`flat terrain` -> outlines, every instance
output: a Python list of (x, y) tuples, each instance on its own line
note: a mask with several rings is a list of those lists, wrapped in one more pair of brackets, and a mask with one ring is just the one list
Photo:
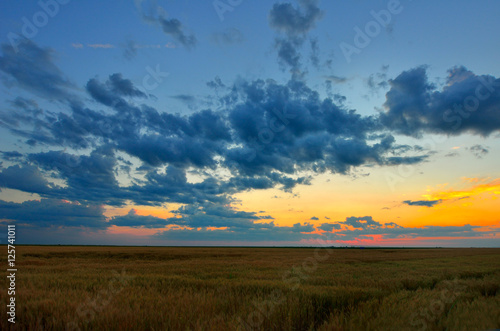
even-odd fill
[[(289, 248), (189, 248), (115, 247), (17, 246), (17, 265), (16, 294), (17, 310), (15, 330), (300, 330), (484, 330), (500, 328), (500, 249), (321, 249)], [(6, 278), (2, 276), (0, 295), (2, 307), (1, 330), (11, 329), (5, 314), (8, 286)], [(2, 245), (0, 255), (5, 267), (7, 248)]]

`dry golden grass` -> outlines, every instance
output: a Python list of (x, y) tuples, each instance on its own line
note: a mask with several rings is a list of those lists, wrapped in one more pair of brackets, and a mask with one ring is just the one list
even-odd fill
[[(483, 330), (500, 328), (500, 249), (338, 249), (322, 250), (295, 248), (181, 248), (113, 247), (17, 246), (17, 312), (15, 330), (293, 330)], [(1, 283), (0, 298), (5, 311), (7, 282), (5, 276)], [(8, 330), (12, 327), (3, 313), (0, 329)], [(6, 261), (6, 247), (0, 253), (2, 260)]]

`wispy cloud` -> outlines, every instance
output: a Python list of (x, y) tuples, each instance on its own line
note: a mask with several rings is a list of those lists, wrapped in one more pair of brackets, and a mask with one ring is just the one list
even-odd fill
[(96, 49), (109, 49), (116, 48), (116, 46), (108, 43), (109, 44), (87, 44), (87, 48), (88, 47)]
[(416, 201), (407, 200), (403, 201), (403, 203), (411, 206), (433, 207), (438, 204), (442, 202), (442, 200), (418, 200)]
[(491, 193), (496, 195), (500, 194), (500, 178), (494, 179), (465, 178), (464, 177), (464, 181), (469, 183), (473, 183), (477, 184), (469, 188), (461, 190), (456, 190), (452, 189), (444, 191), (445, 190), (438, 190), (433, 192), (422, 196), (430, 200), (447, 200), (465, 198), (479, 195), (487, 193)]

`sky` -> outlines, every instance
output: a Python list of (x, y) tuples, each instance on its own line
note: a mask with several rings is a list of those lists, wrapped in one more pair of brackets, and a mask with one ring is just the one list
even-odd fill
[(16, 224), (16, 243), (33, 244), (262, 246), (319, 246), (500, 247), (500, 76), (499, 1), (428, 0), (334, 1), (305, 0), (261, 1), (234, 0), (196, 1), (150, 0), (52, 0), (26, 1), (4, 0), (0, 7), (0, 242), (6, 243), (7, 224)]

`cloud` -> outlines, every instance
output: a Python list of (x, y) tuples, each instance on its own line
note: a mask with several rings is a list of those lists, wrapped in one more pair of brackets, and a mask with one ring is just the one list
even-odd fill
[[(29, 154), (28, 161), (65, 182), (65, 188), (43, 186), (45, 191), (37, 188), (43, 197), (73, 200), (80, 199), (94, 203), (98, 201), (113, 205), (122, 205), (128, 200), (147, 205), (156, 205), (166, 202), (188, 203), (209, 201), (218, 202), (227, 201), (227, 195), (249, 190), (275, 188), (290, 192), (298, 185), (309, 185), (312, 177), (302, 175), (305, 171), (314, 174), (329, 172), (346, 174), (357, 167), (370, 164), (389, 165), (423, 163), (428, 155), (408, 155), (413, 149), (403, 149), (390, 134), (380, 133), (383, 129), (375, 116), (363, 116), (336, 104), (330, 99), (323, 99), (303, 82), (292, 80), (285, 84), (279, 84), (271, 80), (239, 81), (227, 88), (221, 82), (215, 83), (217, 88), (223, 86), (225, 94), (218, 97), (225, 106), (224, 112), (209, 110), (197, 111), (188, 116), (160, 112), (153, 107), (133, 104), (138, 100), (145, 99), (145, 95), (128, 80), (118, 73), (109, 76), (104, 83), (93, 77), (85, 87), (93, 99), (114, 111), (97, 111), (73, 104), (67, 112), (48, 112), (38, 109), (30, 100), (18, 99), (11, 104), (21, 111), (3, 114), (13, 133), (49, 147), (48, 152)], [(125, 166), (118, 161), (117, 153), (124, 153), (130, 158), (138, 158), (147, 168), (140, 181), (130, 170), (132, 183), (128, 186), (120, 186), (116, 178), (115, 170)], [(184, 172), (189, 168), (203, 175), (204, 179), (198, 183), (187, 183)], [(79, 150), (86, 150), (87, 155), (69, 153), (57, 150), (61, 145)], [(16, 129), (18, 122), (33, 126), (33, 131)], [(223, 179), (212, 177), (214, 172), (227, 173), (227, 177)], [(182, 179), (172, 182), (171, 177)]]
[(408, 200), (403, 201), (403, 203), (411, 206), (418, 206), (429, 207), (433, 207), (438, 204), (442, 202), (442, 200), (433, 200), (429, 201), (423, 200), (414, 201)]
[(165, 16), (166, 12), (164, 8), (158, 5), (158, 2), (155, 0), (133, 0), (136, 7), (143, 20), (149, 23), (156, 23), (159, 16)]
[(96, 79), (90, 79), (87, 84), (86, 87), (87, 92), (97, 101), (108, 106), (113, 106), (119, 103), (126, 104), (122, 97), (127, 97), (146, 98), (147, 96), (143, 92), (136, 88), (130, 80), (122, 78), (122, 74), (116, 73), (109, 76), (109, 79), (103, 84)]
[(467, 149), (478, 159), (480, 159), (487, 155), (489, 153), (489, 149), (488, 151), (487, 147), (477, 144)]
[(123, 96), (134, 97), (138, 97), (145, 98), (146, 96), (144, 93), (137, 89), (129, 79), (124, 79), (121, 74), (116, 73), (109, 76), (109, 79), (106, 84), (107, 84), (111, 91), (119, 95)]
[(275, 47), (278, 53), (280, 64), (284, 68), (288, 66), (291, 68), (291, 71), (296, 77), (300, 75), (300, 58), (300, 54), (298, 50), (302, 43), (299, 39), (293, 38), (275, 38)]
[(213, 42), (218, 45), (231, 45), (233, 44), (242, 43), (245, 39), (241, 31), (236, 28), (229, 28), (221, 32), (217, 32), (212, 34), (211, 37), (212, 42)]
[(310, 43), (311, 51), (310, 59), (312, 64), (315, 68), (319, 69), (320, 65), (320, 61), (319, 56), (320, 53), (318, 41), (317, 39), (310, 39)]
[[(417, 163), (425, 160), (425, 156), (419, 157), (384, 157), (385, 152), (393, 151), (395, 139), (389, 135), (378, 136), (379, 142), (368, 144), (369, 134), (379, 128), (377, 120), (372, 117), (363, 117), (334, 104), (330, 99), (322, 100), (302, 82), (292, 81), (286, 85), (280, 85), (273, 82), (256, 81), (240, 86), (239, 90), (244, 101), (229, 111), (228, 119), (235, 134), (235, 142), (242, 143), (241, 147), (230, 149), (225, 156), (227, 165), (238, 167), (240, 174), (261, 174), (275, 170), (286, 173), (293, 172), (291, 164), (295, 165), (298, 169), (309, 170), (316, 172), (331, 171), (337, 173), (346, 173), (352, 168), (368, 163), (390, 164)], [(258, 138), (272, 138), (264, 144)], [(275, 127), (275, 133), (270, 129)], [(263, 136), (264, 132), (270, 136)]]
[[(348, 217), (345, 222), (339, 222), (339, 227), (334, 224), (325, 223), (317, 228), (327, 232), (319, 237), (338, 242), (372, 241), (378, 244), (380, 240), (397, 239), (410, 239), (441, 238), (445, 237), (452, 238), (460, 238), (481, 237), (495, 235), (499, 230), (495, 228), (476, 226), (472, 226), (468, 224), (461, 226), (433, 226), (411, 227), (404, 227), (392, 222), (382, 224), (373, 220), (371, 216), (363, 217)], [(351, 226), (355, 229), (350, 229), (347, 227), (340, 228), (340, 224)]]
[(178, 100), (182, 102), (188, 106), (190, 110), (196, 110), (198, 101), (196, 97), (192, 95), (186, 94), (180, 94), (176, 95), (170, 97), (177, 100)]
[(308, 224), (301, 225), (297, 223), (292, 226), (277, 226), (272, 223), (252, 223), (250, 227), (243, 227), (231, 224), (229, 227), (225, 226), (219, 229), (202, 228), (198, 229), (175, 229), (164, 231), (154, 236), (155, 238), (167, 240), (186, 241), (204, 241), (247, 242), (296, 242), (306, 238), (317, 238), (317, 235), (307, 233), (315, 230)]
[(137, 53), (137, 44), (133, 41), (128, 39), (123, 48), (123, 55), (127, 60), (131, 60), (136, 57)]
[(289, 3), (275, 3), (268, 16), (270, 26), (277, 31), (286, 33), (290, 36), (299, 36), (308, 33), (323, 16), (323, 12), (317, 6), (319, 1), (315, 0), (298, 0), (299, 7), (293, 7), (293, 5)]
[(14, 161), (23, 157), (23, 154), (20, 153), (16, 151), (6, 152), (0, 151), (0, 154), (2, 154), (2, 158), (7, 161)]
[(389, 64), (381, 67), (381, 71), (375, 74), (371, 74), (366, 81), (366, 83), (371, 92), (372, 93), (376, 93), (381, 89), (385, 89), (389, 87), (389, 84), (387, 80), (387, 72), (389, 68)]
[(19, 165), (14, 165), (3, 169), (0, 173), (0, 188), (6, 188), (18, 190), (25, 192), (32, 193), (41, 194), (41, 195), (49, 193), (49, 192), (56, 187), (46, 179), (36, 166), (28, 165), (21, 166)]
[(52, 199), (43, 199), (39, 201), (37, 200), (26, 201), (22, 203), (7, 202), (0, 200), (0, 219), (12, 220), (19, 224), (27, 226), (25, 227), (55, 228), (63, 226), (64, 227), (106, 228), (105, 216), (103, 216), (104, 208), (100, 205), (83, 205), (79, 203)]
[(450, 152), (444, 155), (446, 157), (455, 157), (461, 155), (457, 152)]
[(58, 67), (54, 63), (54, 52), (48, 48), (41, 48), (31, 41), (27, 39), (19, 43), (17, 52), (11, 45), (5, 44), (1, 45), (2, 55), (0, 58), (0, 71), (6, 75), (4, 79), (8, 79), (20, 87), (50, 100), (66, 100), (74, 98), (70, 91), (76, 87), (66, 78)]
[(309, 219), (311, 220), (318, 220), (320, 219), (314, 216)]
[(193, 47), (197, 44), (197, 39), (193, 34), (189, 35), (184, 32), (184, 28), (181, 22), (177, 19), (166, 19), (160, 16), (159, 22), (161, 26), (164, 33), (170, 36), (175, 40), (182, 44), (184, 46), (189, 49)]
[[(298, 8), (289, 3), (277, 3), (273, 5), (268, 17), (270, 27), (276, 31), (285, 35), (284, 37), (279, 37), (275, 38), (275, 49), (277, 50), (279, 63), (284, 68), (289, 67), (293, 78), (297, 79), (301, 79), (305, 73), (302, 71), (300, 61), (301, 57), (300, 50), (306, 38), (307, 33), (315, 27), (316, 22), (320, 20), (324, 13), (317, 7), (318, 1), (314, 0), (298, 0)], [(311, 53), (311, 61), (317, 68), (319, 65), (319, 48), (316, 39), (310, 39)]]
[(470, 187), (462, 190), (457, 190), (453, 189), (445, 190), (440, 189), (422, 196), (426, 198), (426, 199), (431, 200), (444, 200), (461, 199), (488, 193), (498, 194), (500, 191), (500, 178), (493, 179), (489, 178), (485, 179), (473, 178), (464, 178), (464, 182), (465, 181), (472, 184), (475, 184)]
[(468, 133), (487, 136), (500, 129), (500, 113), (497, 108), (500, 101), (500, 79), (486, 75), (478, 76), (463, 67), (450, 68), (446, 86), (440, 91), (433, 84), (429, 83), (425, 67), (419, 67), (402, 73), (394, 79), (389, 81), (390, 89), (386, 94), (385, 111), (380, 116), (382, 123), (395, 132), (410, 136), (421, 137), (423, 133), (434, 133), (450, 135), (456, 135)]
[(152, 216), (145, 216), (137, 215), (136, 209), (131, 209), (127, 215), (122, 216), (118, 216), (112, 217), (108, 224), (123, 227), (149, 228), (163, 228), (169, 224), (167, 220)]
[(87, 44), (87, 48), (88, 47), (96, 49), (111, 49), (115, 48), (115, 45), (107, 43), (108, 44)]
[(332, 232), (333, 230), (334, 229), (339, 230), (341, 229), (341, 225), (336, 223), (323, 223), (317, 228), (319, 229), (328, 232)]
[(353, 217), (355, 216), (351, 217), (347, 217), (345, 222), (339, 222), (342, 224), (350, 226), (356, 229), (365, 229), (376, 228), (382, 225), (378, 222), (374, 221), (372, 217), (371, 216), (357, 217)]
[(175, 18), (167, 19), (167, 13), (165, 9), (159, 5), (156, 0), (134, 0), (135, 5), (139, 13), (144, 21), (150, 24), (159, 25), (164, 33), (178, 42), (188, 49), (192, 48), (197, 44), (197, 40), (194, 34), (189, 34), (185, 32), (185, 28), (179, 20)]
[(334, 75), (327, 75), (329, 76), (324, 76), (324, 79), (331, 82), (338, 84), (342, 84), (347, 82), (349, 80), (348, 78)]

